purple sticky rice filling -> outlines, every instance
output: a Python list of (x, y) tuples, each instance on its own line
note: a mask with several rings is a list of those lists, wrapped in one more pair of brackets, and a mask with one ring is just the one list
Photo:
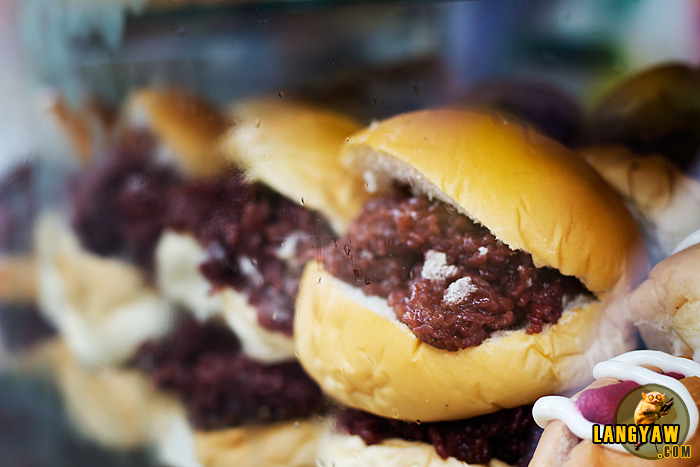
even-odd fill
[(296, 418), (307, 417), (322, 406), (323, 399), (320, 389), (305, 373), (296, 361), (271, 364), (262, 364), (247, 357), (241, 351), (239, 341), (232, 332), (223, 325), (213, 322), (203, 324), (189, 318), (180, 324), (174, 332), (163, 340), (145, 343), (138, 351), (135, 361), (137, 367), (148, 373), (157, 387), (177, 394), (185, 405), (193, 425), (200, 429), (215, 429), (231, 427), (249, 423), (262, 423)]
[[(129, 144), (118, 148), (104, 162), (84, 174), (73, 194), (74, 211), (73, 226), (83, 246), (98, 255), (124, 258), (138, 265), (151, 279), (155, 265), (154, 254), (159, 239), (165, 229), (190, 232), (205, 246), (208, 255), (199, 268), (212, 285), (212, 291), (228, 286), (247, 294), (249, 303), (257, 309), (259, 323), (267, 329), (291, 335), (294, 307), (303, 264), (316, 256), (319, 249), (331, 241), (332, 235), (329, 225), (319, 214), (287, 199), (260, 184), (250, 184), (239, 172), (231, 171), (214, 179), (200, 180), (185, 179), (170, 167), (157, 163), (151, 155), (155, 144), (147, 135), (137, 135)], [(279, 256), (285, 242), (291, 242), (291, 260)]]
[(534, 449), (539, 432), (531, 415), (532, 406), (522, 406), (512, 409), (505, 409), (494, 413), (457, 421), (422, 423), (412, 423), (384, 418), (354, 409), (343, 409), (337, 416), (337, 431), (360, 436), (367, 445), (374, 445), (391, 438), (398, 438), (410, 441), (418, 441), (432, 444), (441, 458), (453, 457), (463, 462), (485, 464), (495, 458), (513, 465), (526, 465)]

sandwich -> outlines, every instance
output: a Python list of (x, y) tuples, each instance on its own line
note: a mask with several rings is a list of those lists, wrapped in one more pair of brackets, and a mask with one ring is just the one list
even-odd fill
[[(321, 392), (294, 360), (291, 326), (297, 286), (303, 262), (314, 257), (319, 245), (330, 242), (343, 223), (362, 204), (353, 195), (365, 196), (361, 179), (348, 176), (336, 161), (338, 147), (359, 125), (341, 115), (295, 103), (257, 102), (241, 103), (232, 116), (233, 130), (221, 130), (229, 120), (198, 101), (174, 99), (169, 93), (137, 93), (126, 107), (134, 129), (125, 132), (115, 155), (89, 169), (74, 197), (73, 229), (44, 228), (39, 242), (49, 267), (63, 280), (62, 294), (75, 293), (77, 299), (53, 304), (56, 314), (61, 313), (69, 344), (87, 364), (123, 364), (149, 379), (159, 395), (171, 398), (178, 409), (157, 414), (157, 435), (144, 438), (144, 442), (154, 442), (160, 458), (169, 465), (221, 465), (235, 461), (236, 465), (307, 465), (313, 463), (318, 422), (315, 417), (323, 403)], [(261, 180), (254, 167), (256, 162), (267, 167), (262, 173), (285, 173), (270, 180)], [(55, 232), (65, 232), (63, 247), (56, 246)], [(70, 264), (70, 272), (61, 275), (59, 265)], [(66, 280), (84, 281), (76, 286), (65, 286)], [(226, 133), (225, 151), (218, 140)], [(202, 124), (190, 124), (196, 115)]]
[(595, 104), (587, 123), (587, 140), (589, 145), (623, 145), (638, 155), (662, 155), (683, 172), (697, 174), (696, 160), (700, 144), (700, 73), (696, 67), (690, 67), (685, 64), (671, 62), (657, 65), (627, 77), (603, 95)]
[(585, 383), (591, 364), (635, 347), (633, 332), (613, 302), (645, 273), (646, 259), (641, 238), (634, 221), (617, 196), (588, 165), (554, 141), (492, 117), (466, 111), (428, 110), (398, 116), (372, 125), (350, 137), (343, 149), (345, 166), (364, 176), (368, 189), (376, 194), (353, 221), (346, 234), (322, 252), (320, 262), (307, 264), (300, 289), (295, 320), (295, 343), (299, 361), (327, 395), (346, 406), (386, 418), (421, 423), (468, 419), (533, 403), (541, 395), (569, 390)]
[[(339, 114), (293, 102), (256, 100), (239, 103), (232, 110), (233, 125), (222, 140), (221, 150), (246, 176), (225, 179), (221, 193), (200, 185), (192, 185), (173, 204), (180, 207), (180, 220), (166, 230), (156, 250), (157, 282), (165, 297), (191, 311), (196, 320), (186, 320), (166, 338), (143, 345), (136, 354), (136, 366), (147, 372), (158, 387), (177, 394), (186, 407), (198, 460), (205, 466), (228, 465), (313, 465), (323, 399), (320, 389), (307, 376), (295, 360), (292, 333), (295, 298), (303, 264), (314, 260), (321, 245), (329, 244), (366, 199), (361, 178), (347, 175), (337, 159), (338, 149), (347, 136), (360, 127), (355, 122)], [(170, 457), (178, 457), (177, 434), (167, 437), (161, 444)], [(199, 215), (192, 215), (187, 206), (199, 209)]]
[[(533, 409), (534, 418), (544, 430), (530, 465), (541, 467), (605, 466), (609, 465), (624, 466), (648, 465), (650, 457), (656, 466), (698, 466), (697, 450), (700, 443), (698, 431), (698, 402), (700, 398), (700, 364), (686, 358), (675, 357), (660, 351), (640, 350), (629, 352), (598, 364), (593, 371), (596, 381), (570, 399), (562, 396), (543, 397), (536, 402)], [(649, 448), (650, 453), (642, 451), (642, 441), (620, 443), (621, 439), (614, 439), (612, 443), (602, 444), (595, 439), (594, 425), (602, 426), (624, 421), (623, 400), (636, 396), (635, 391), (646, 389), (648, 384), (660, 385), (658, 397), (651, 405), (655, 406), (663, 400), (661, 415), (666, 415), (671, 405), (684, 406), (687, 410), (687, 419), (671, 414), (670, 418), (688, 431), (682, 444), (690, 447), (687, 457), (664, 457), (661, 447)], [(644, 418), (637, 415), (639, 409), (635, 409), (634, 422), (636, 426), (646, 424)], [(679, 399), (672, 404), (670, 391), (661, 388), (667, 388), (675, 392)], [(651, 406), (647, 412), (651, 414), (656, 411)], [(660, 424), (661, 416), (653, 418)]]
[(153, 253), (162, 229), (164, 207), (168, 205), (167, 191), (175, 186), (179, 180), (211, 176), (214, 166), (224, 170), (228, 165), (216, 152), (216, 137), (225, 129), (225, 120), (215, 108), (197, 96), (186, 91), (169, 89), (162, 91), (144, 91), (135, 93), (124, 107), (112, 135), (104, 140), (114, 142), (80, 158), (86, 162), (67, 190), (69, 202), (65, 213), (58, 209), (42, 213), (34, 230), (34, 246), (37, 259), (38, 304), (47, 318), (59, 331), (75, 354), (88, 365), (100, 365), (126, 361), (143, 340), (168, 333), (173, 320), (173, 307), (159, 294), (152, 280), (154, 264)]
[(576, 150), (610, 185), (621, 197), (636, 220), (644, 236), (651, 264), (655, 264), (672, 253), (679, 243), (690, 234), (700, 228), (700, 181), (686, 175), (666, 158), (659, 155), (636, 155), (624, 147), (618, 146), (594, 146)]

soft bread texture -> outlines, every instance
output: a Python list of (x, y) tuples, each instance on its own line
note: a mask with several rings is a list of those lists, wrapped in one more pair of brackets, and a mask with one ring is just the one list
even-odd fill
[(243, 427), (205, 432), (193, 430), (187, 420), (184, 408), (177, 400), (155, 389), (145, 374), (139, 371), (112, 367), (93, 369), (84, 367), (75, 357), (63, 340), (55, 339), (42, 345), (20, 359), (12, 362), (13, 369), (50, 377), (56, 382), (74, 426), (89, 439), (111, 448), (131, 448), (145, 445), (154, 446), (159, 461), (174, 467), (214, 467), (223, 466), (260, 467), (310, 467), (314, 465), (317, 442), (323, 423), (316, 419), (280, 422), (275, 424)]
[(162, 90), (146, 89), (133, 93), (127, 101), (122, 118), (122, 125), (129, 127), (146, 127), (156, 135), (159, 141), (166, 149), (159, 155), (165, 158), (172, 158), (176, 165), (186, 174), (193, 177), (210, 177), (218, 175), (227, 169), (230, 165), (218, 150), (218, 142), (227, 127), (226, 118), (215, 108), (202, 98), (182, 89), (169, 88)]
[(351, 137), (343, 149), (346, 166), (371, 178), (370, 183), (391, 180), (407, 182), (417, 191), (449, 203), (490, 230), (494, 235), (513, 249), (521, 249), (531, 254), (536, 265), (556, 268), (563, 274), (577, 277), (594, 293), (608, 291), (624, 280), (632, 285), (646, 273), (646, 259), (643, 242), (633, 219), (615, 192), (584, 162), (558, 143), (527, 129), (487, 115), (455, 110), (429, 110), (400, 115), (373, 125)]
[(454, 352), (448, 352), (420, 342), (406, 326), (391, 317), (393, 311), (380, 297), (368, 297), (310, 263), (304, 272), (298, 297), (295, 324), (295, 340), (298, 359), (311, 377), (316, 380), (326, 393), (346, 405), (385, 417), (416, 421), (436, 421), (465, 418), (534, 402), (540, 395), (556, 393), (586, 384), (592, 367), (596, 363), (633, 348), (635, 344), (632, 331), (620, 313), (606, 313), (608, 303), (592, 302), (564, 313), (557, 324), (548, 326), (539, 334), (528, 335), (520, 330), (497, 333), (480, 345)]
[(658, 248), (651, 254), (659, 260), (671, 254), (675, 246), (689, 234), (700, 228), (700, 182), (686, 176), (672, 164), (660, 156), (636, 156), (627, 149), (616, 146), (581, 148), (578, 153), (627, 201), (653, 243), (652, 248)]
[[(651, 465), (664, 467), (679, 466), (695, 467), (700, 464), (700, 432), (684, 443), (691, 445), (691, 457), (687, 459), (664, 458), (651, 461), (639, 458), (630, 454), (618, 452), (593, 443), (588, 440), (580, 440), (570, 432), (563, 422), (556, 420), (549, 423), (542, 434), (535, 453), (529, 467), (605, 467), (609, 466), (640, 467)], [(680, 381), (687, 388), (700, 409), (700, 377), (687, 377)], [(600, 387), (620, 381), (612, 378), (606, 378), (605, 382), (597, 381), (588, 387)]]
[(0, 302), (5, 303), (31, 303), (35, 302), (37, 295), (36, 272), (36, 265), (34, 257), (27, 255), (12, 255), (0, 256)]
[(120, 362), (130, 357), (140, 343), (163, 335), (170, 330), (173, 322), (173, 310), (166, 300), (147, 284), (142, 274), (137, 268), (118, 260), (100, 257), (87, 251), (80, 246), (77, 238), (58, 216), (47, 213), (38, 220), (35, 233), (38, 275), (38, 301), (42, 312), (66, 340), (67, 344), (83, 363), (90, 365), (99, 365)]
[[(318, 463), (319, 467), (424, 467), (453, 467), (482, 466), (482, 464), (468, 464), (451, 457), (443, 459), (439, 456), (432, 445), (420, 442), (412, 442), (399, 439), (390, 439), (376, 445), (367, 446), (359, 436), (339, 434), (327, 431), (319, 442), (318, 457)], [(488, 463), (488, 467), (508, 467), (506, 463), (495, 459)]]
[(256, 309), (248, 303), (246, 295), (228, 287), (212, 291), (212, 284), (199, 272), (199, 265), (207, 253), (194, 237), (188, 234), (169, 231), (163, 234), (156, 249), (157, 283), (163, 296), (175, 303), (183, 305), (198, 319), (203, 321), (213, 316), (222, 316), (228, 325), (239, 338), (244, 352), (251, 358), (267, 363), (271, 363), (294, 359), (294, 343), (292, 338), (284, 333), (271, 331), (261, 326), (258, 322)]
[(317, 445), (322, 422), (313, 420), (284, 421), (276, 424), (227, 429), (210, 432), (196, 432), (194, 438), (197, 456), (203, 467), (311, 467), (315, 465)]
[(234, 124), (223, 140), (222, 149), (233, 162), (244, 167), (252, 180), (262, 182), (292, 200), (322, 213), (336, 230), (342, 232), (368, 197), (361, 179), (350, 174), (342, 165), (339, 158), (339, 149), (349, 135), (360, 129), (359, 123), (343, 115), (288, 100), (257, 99), (239, 103), (232, 108)]
[(78, 361), (64, 341), (58, 338), (42, 344), (30, 353), (21, 357), (13, 363), (17, 370), (30, 373), (34, 372), (42, 376), (49, 376), (56, 384), (64, 401), (67, 412), (75, 428), (89, 439), (111, 448), (132, 448), (149, 443), (152, 439), (154, 433), (152, 422), (163, 413), (173, 410), (173, 401), (155, 391), (146, 377), (140, 371), (105, 367), (98, 369), (88, 369)]
[(658, 263), (651, 271), (647, 279), (638, 286), (626, 299), (626, 308), (632, 321), (637, 326), (647, 348), (660, 350), (675, 355), (685, 355), (692, 354), (696, 358), (700, 357), (700, 244), (696, 244), (673, 255)]

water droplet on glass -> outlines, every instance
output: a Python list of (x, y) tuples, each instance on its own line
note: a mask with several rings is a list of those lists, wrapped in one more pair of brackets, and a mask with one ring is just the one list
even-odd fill
[(260, 126), (260, 119), (258, 118), (255, 123), (256, 128), (259, 128)]
[(347, 244), (345, 244), (343, 250), (344, 248), (344, 252), (346, 255), (350, 255), (351, 249), (349, 245)]
[(360, 272), (356, 267), (354, 270), (353, 268), (353, 273), (356, 278), (360, 276)]
[(285, 92), (281, 90), (281, 91), (278, 92), (278, 96), (281, 98), (283, 98), (287, 95), (286, 94)]
[(371, 282), (369, 278), (367, 277), (365, 277), (364, 281), (366, 285), (369, 285)]
[(304, 200), (303, 196), (300, 200), (301, 207), (302, 205), (303, 207), (305, 203)]
[(392, 408), (392, 417), (396, 419), (398, 419), (400, 415), (400, 413), (398, 409), (396, 408)]
[(296, 427), (294, 428), (298, 428), (300, 427), (300, 423), (299, 421), (295, 421), (294, 426)]
[(331, 240), (335, 248), (336, 246), (337, 248), (337, 239), (334, 237), (332, 237)]

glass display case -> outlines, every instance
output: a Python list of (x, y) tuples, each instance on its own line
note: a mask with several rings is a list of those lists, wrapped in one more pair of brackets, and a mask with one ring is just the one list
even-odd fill
[[(437, 462), (528, 464), (543, 431), (532, 419), (531, 406), (540, 396), (575, 393), (593, 380), (592, 365), (626, 351), (645, 348), (693, 357), (698, 316), (670, 313), (700, 292), (678, 269), (693, 275), (692, 234), (700, 229), (700, 71), (700, 3), (695, 0), (380, 1), (338, 0), (0, 0), (0, 98), (5, 110), (0, 118), (0, 466), (114, 465), (174, 467), (315, 465), (382, 465), (382, 458), (366, 457), (365, 445), (412, 449), (409, 442), (430, 446), (394, 457), (397, 466), (425, 456)], [(387, 369), (382, 362), (400, 345), (372, 320), (330, 326), (324, 315), (300, 316), (299, 308), (337, 308), (371, 299), (412, 341), (413, 359), (400, 369)], [(587, 363), (533, 363), (516, 352), (500, 363), (454, 369), (436, 358), (424, 374), (412, 368), (438, 350), (469, 362), (468, 352), (515, 332), (527, 337), (526, 351), (559, 362), (557, 346)], [(601, 301), (602, 317), (568, 341), (537, 341), (571, 316), (567, 302)], [(520, 386), (497, 372), (459, 394), (446, 377), (510, 366), (523, 378), (522, 397), (500, 396), (500, 385)], [(473, 255), (508, 257), (487, 273), (476, 272)], [(430, 312), (408, 317), (423, 293), (439, 295)], [(338, 446), (335, 430), (349, 430), (357, 444)], [(649, 292), (655, 287), (684, 290), (682, 299)], [(551, 218), (541, 231), (527, 232), (537, 216)], [(338, 290), (318, 297), (311, 283)], [(481, 305), (500, 300), (498, 315)], [(465, 324), (458, 330), (441, 328), (449, 321)], [(529, 200), (530, 185), (543, 192)]]

